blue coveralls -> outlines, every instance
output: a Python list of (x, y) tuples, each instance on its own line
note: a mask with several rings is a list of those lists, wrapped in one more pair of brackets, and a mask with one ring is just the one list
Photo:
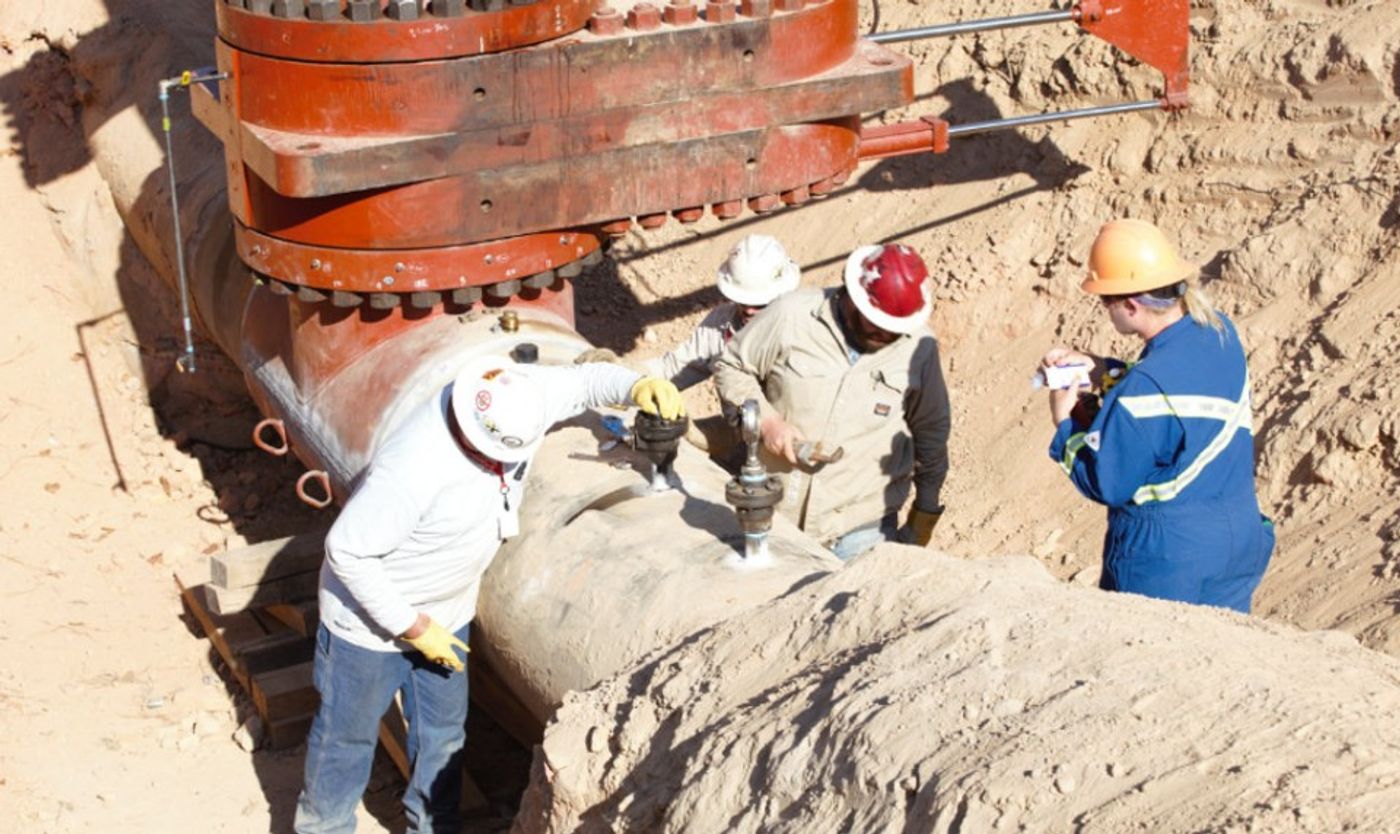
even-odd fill
[(1049, 451), (1084, 496), (1109, 507), (1101, 588), (1185, 602), (1226, 607), (1247, 613), (1274, 546), (1273, 524), (1261, 515), (1254, 489), (1254, 464), (1250, 393), (1245, 356), (1233, 324), (1226, 319), (1224, 334), (1184, 317), (1148, 341), (1138, 361), (1108, 392), (1092, 424), (1078, 427), (1071, 418), (1060, 422)]

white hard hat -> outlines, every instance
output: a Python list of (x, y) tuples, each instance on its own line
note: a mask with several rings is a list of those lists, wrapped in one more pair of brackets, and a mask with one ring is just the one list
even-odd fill
[(516, 363), (504, 356), (488, 355), (473, 359), (461, 370), (454, 381), (451, 402), (453, 414), (467, 442), (486, 457), (504, 463), (514, 463), (528, 459), (538, 447), (546, 431), (544, 394), (538, 383), (521, 371)]
[(800, 268), (789, 257), (781, 243), (773, 237), (755, 234), (746, 237), (737, 244), (719, 268), (717, 274), (718, 290), (729, 300), (739, 305), (756, 307), (765, 306), (780, 296), (796, 288), (800, 281)]

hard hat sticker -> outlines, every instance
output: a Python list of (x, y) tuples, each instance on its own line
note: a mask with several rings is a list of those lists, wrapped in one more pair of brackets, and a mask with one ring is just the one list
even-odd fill
[(479, 411), (485, 411), (491, 407), (492, 399), (490, 392), (484, 389), (476, 391), (475, 402), (476, 406)]
[(508, 448), (514, 449), (522, 447), (524, 443), (523, 439), (519, 437), (511, 435), (502, 435), (499, 439), (502, 444)]

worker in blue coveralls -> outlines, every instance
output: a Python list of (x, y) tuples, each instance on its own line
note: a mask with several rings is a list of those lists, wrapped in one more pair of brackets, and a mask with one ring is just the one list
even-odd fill
[(1083, 495), (1109, 507), (1100, 588), (1172, 600), (1225, 607), (1246, 613), (1274, 548), (1273, 523), (1261, 515), (1255, 493), (1250, 388), (1245, 355), (1235, 328), (1196, 286), (1197, 269), (1183, 260), (1158, 227), (1140, 220), (1116, 220), (1103, 225), (1093, 245), (1082, 290), (1098, 296), (1116, 331), (1141, 338), (1146, 343), (1136, 363), (1114, 362), (1061, 347), (1050, 350), (1042, 360), (1044, 368), (1091, 365), (1090, 380), (1099, 380), (1097, 393), (1077, 386), (1050, 391), (1050, 406), (1056, 430), (1049, 452)]

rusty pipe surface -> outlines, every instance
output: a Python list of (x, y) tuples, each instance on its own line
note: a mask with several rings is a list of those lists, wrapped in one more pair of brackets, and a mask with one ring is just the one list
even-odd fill
[(241, 359), (250, 389), (262, 412), (282, 419), (290, 449), (309, 466), (327, 471), (338, 501), (343, 499), (381, 441), (416, 406), (452, 380), (465, 361), (484, 353), (508, 354), (525, 341), (537, 345), (541, 362), (569, 362), (590, 345), (575, 333), (561, 314), (547, 307), (515, 307), (516, 331), (503, 328), (497, 311), (479, 308), (460, 315), (437, 314), (416, 318), (402, 310), (383, 311), (383, 316), (366, 318), (366, 310), (337, 311), (329, 304), (306, 304), (258, 286), (250, 298)]

